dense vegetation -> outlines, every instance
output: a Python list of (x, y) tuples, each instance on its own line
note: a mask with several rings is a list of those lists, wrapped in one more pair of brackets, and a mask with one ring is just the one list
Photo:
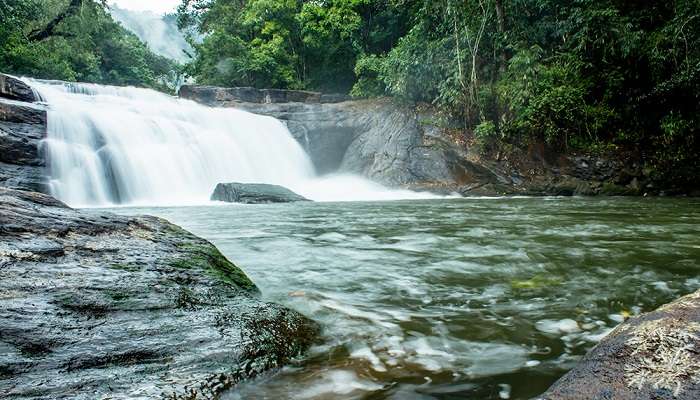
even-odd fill
[(133, 85), (162, 88), (172, 81), (176, 66), (172, 61), (154, 54), (133, 34), (126, 30), (109, 16), (103, 2), (90, 0), (0, 0), (0, 71), (4, 72), (41, 78), (123, 85)]
[(696, 0), (645, 1), (595, 0), (184, 0), (179, 11), (180, 27), (204, 40), (193, 40), (197, 55), (187, 71), (201, 83), (229, 86), (254, 86), (348, 92), (361, 97), (389, 95), (406, 101), (432, 103), (453, 119), (465, 134), (491, 148), (538, 141), (556, 148), (593, 151), (624, 150), (648, 161), (646, 166), (681, 183), (697, 182), (699, 145), (697, 129), (700, 118), (700, 2)]

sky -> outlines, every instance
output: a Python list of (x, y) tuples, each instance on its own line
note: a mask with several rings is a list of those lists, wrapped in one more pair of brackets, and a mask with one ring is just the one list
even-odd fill
[(151, 11), (158, 14), (162, 14), (168, 12), (174, 12), (177, 6), (180, 4), (181, 0), (110, 0), (109, 3), (114, 4), (121, 8), (140, 11)]

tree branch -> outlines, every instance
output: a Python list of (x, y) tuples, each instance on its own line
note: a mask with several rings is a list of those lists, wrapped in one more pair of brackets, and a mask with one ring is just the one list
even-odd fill
[(82, 5), (84, 0), (71, 0), (70, 4), (47, 24), (43, 29), (38, 29), (33, 31), (28, 35), (28, 39), (35, 42), (41, 41), (58, 34), (55, 31), (58, 25), (66, 19), (78, 13)]

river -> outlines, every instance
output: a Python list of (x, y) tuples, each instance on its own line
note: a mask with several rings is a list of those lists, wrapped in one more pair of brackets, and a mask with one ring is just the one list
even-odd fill
[(543, 392), (601, 338), (627, 317), (646, 311), (700, 288), (700, 199), (553, 198), (502, 198), (498, 199), (456, 199), (373, 202), (306, 203), (251, 206), (231, 205), (155, 208), (116, 208), (115, 213), (160, 215), (213, 242), (257, 283), (266, 299), (294, 308), (322, 324), (322, 340), (305, 356), (279, 372), (261, 377), (226, 393), (225, 399), (528, 399)]

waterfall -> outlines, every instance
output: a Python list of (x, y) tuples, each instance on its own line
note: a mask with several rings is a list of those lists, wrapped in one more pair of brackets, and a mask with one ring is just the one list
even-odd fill
[(209, 108), (188, 100), (179, 99), (148, 89), (30, 80), (31, 85), (37, 89), (49, 105), (47, 136), (45, 143), (50, 179), (49, 186), (54, 196), (72, 206), (149, 205), (182, 205), (207, 203), (216, 184), (223, 182), (268, 183), (285, 186), (314, 200), (359, 200), (425, 197), (411, 192), (394, 192), (359, 177), (315, 178), (313, 165), (308, 156), (282, 123), (276, 119), (230, 108)]

